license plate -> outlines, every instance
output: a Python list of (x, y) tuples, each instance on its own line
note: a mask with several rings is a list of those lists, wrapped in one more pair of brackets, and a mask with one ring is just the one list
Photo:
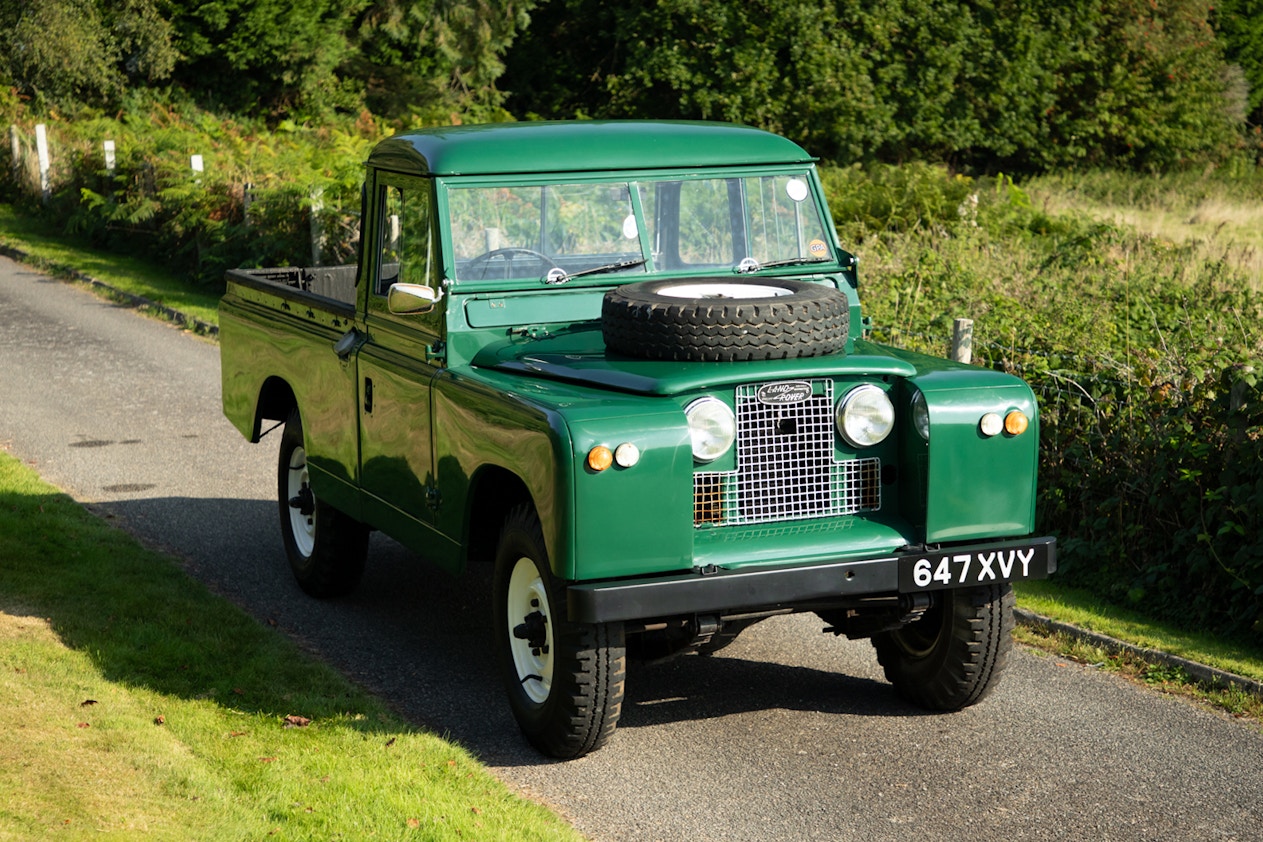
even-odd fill
[(903, 592), (937, 590), (984, 585), (1021, 580), (1046, 578), (1055, 567), (1053, 543), (1050, 539), (1038, 542), (1009, 544), (980, 548), (961, 547), (945, 549), (920, 555), (903, 556), (899, 560), (899, 590)]

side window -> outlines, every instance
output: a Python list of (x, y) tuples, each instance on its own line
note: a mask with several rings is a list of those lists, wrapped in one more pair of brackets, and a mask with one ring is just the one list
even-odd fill
[(432, 253), (431, 231), (430, 191), (422, 185), (405, 187), (389, 184), (381, 188), (381, 204), (380, 245), (377, 282), (373, 291), (378, 295), (385, 296), (391, 284), (398, 283), (427, 284)]

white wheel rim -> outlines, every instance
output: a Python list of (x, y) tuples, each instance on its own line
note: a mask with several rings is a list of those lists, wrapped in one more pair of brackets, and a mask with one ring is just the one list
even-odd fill
[(710, 283), (684, 283), (664, 287), (658, 290), (659, 294), (670, 298), (693, 299), (762, 299), (792, 295), (792, 290), (777, 286), (754, 284), (740, 284), (721, 282)]
[[(313, 512), (304, 516), (299, 507), (289, 504), (290, 529), (296, 549), (303, 558), (310, 557), (314, 549), (315, 539), (315, 522), (314, 499), (313, 495)], [(286, 501), (291, 501), (309, 487), (309, 475), (304, 447), (299, 446), (292, 451), (289, 465)]]
[[(554, 660), (551, 610), (548, 600), (546, 586), (535, 564), (530, 558), (522, 557), (515, 563), (510, 579), (507, 594), (508, 641), (516, 673), (524, 692), (533, 703), (541, 704), (547, 700), (551, 688)], [(536, 612), (542, 613), (545, 630), (544, 647), (534, 648), (528, 640), (516, 637), (513, 630), (527, 622), (527, 618)]]

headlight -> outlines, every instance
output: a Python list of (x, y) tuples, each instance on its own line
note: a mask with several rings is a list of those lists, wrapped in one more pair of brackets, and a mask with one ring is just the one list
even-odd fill
[(685, 412), (692, 441), (692, 451), (695, 459), (700, 462), (710, 462), (725, 454), (732, 447), (736, 433), (734, 412), (721, 401), (712, 397), (704, 397), (692, 402), (685, 408)]
[(914, 428), (923, 439), (928, 442), (930, 435), (930, 421), (928, 407), (923, 391), (916, 390), (911, 405), (911, 417)]
[(875, 385), (867, 384), (856, 387), (846, 394), (838, 404), (835, 416), (838, 430), (845, 441), (856, 447), (867, 447), (876, 445), (885, 440), (894, 427), (894, 408), (886, 393)]

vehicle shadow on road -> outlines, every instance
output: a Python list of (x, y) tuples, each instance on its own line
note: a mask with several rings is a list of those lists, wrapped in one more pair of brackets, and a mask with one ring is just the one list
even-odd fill
[(881, 681), (805, 667), (726, 656), (685, 655), (667, 663), (629, 663), (627, 695), (619, 727), (644, 727), (691, 720), (709, 719), (762, 710), (785, 709), (861, 717), (927, 716), (927, 712), (899, 700), (892, 687)]

